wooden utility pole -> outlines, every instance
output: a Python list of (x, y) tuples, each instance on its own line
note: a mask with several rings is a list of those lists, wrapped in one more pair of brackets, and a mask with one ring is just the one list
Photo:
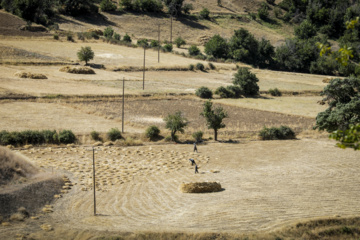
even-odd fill
[(122, 102), (122, 133), (124, 133), (124, 92), (125, 82), (123, 77), (123, 87)]
[(171, 21), (170, 34), (170, 44), (172, 44), (172, 25), (173, 17), (171, 14)]
[(144, 87), (145, 75), (145, 57), (146, 47), (144, 44), (144, 54), (143, 69), (143, 89), (144, 91)]
[(158, 64), (160, 61), (160, 23), (158, 26)]
[(96, 186), (95, 175), (95, 155), (94, 146), (93, 149), (93, 189), (94, 205), (94, 216), (96, 216), (96, 188), (95, 184)]

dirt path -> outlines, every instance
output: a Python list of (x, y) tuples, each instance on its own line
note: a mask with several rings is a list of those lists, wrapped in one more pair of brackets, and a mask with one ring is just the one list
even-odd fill
[[(193, 154), (191, 145), (172, 145), (119, 148), (100, 148), (97, 153), (99, 190), (97, 194), (97, 216), (93, 217), (92, 192), (89, 183), (91, 179), (86, 173), (91, 166), (91, 153), (83, 148), (55, 150), (25, 150), (21, 152), (43, 167), (55, 166), (68, 172), (76, 186), (55, 204), (55, 212), (50, 215), (54, 224), (62, 228), (119, 231), (172, 231), (195, 232), (211, 231), (222, 232), (246, 232), (268, 230), (287, 223), (315, 217), (330, 216), (345, 216), (359, 215), (358, 200), (360, 196), (360, 180), (358, 176), (360, 152), (335, 148), (333, 141), (304, 139), (295, 141), (246, 142), (238, 144), (213, 143), (205, 146), (199, 146), (199, 154)], [(179, 192), (178, 188), (181, 182), (194, 182), (196, 181), (219, 181), (225, 191), (206, 194), (186, 194)], [(188, 161), (188, 157), (194, 157), (200, 167), (200, 174), (195, 175)], [(220, 173), (212, 173), (211, 170), (218, 170)], [(85, 186), (88, 191), (81, 191)]]

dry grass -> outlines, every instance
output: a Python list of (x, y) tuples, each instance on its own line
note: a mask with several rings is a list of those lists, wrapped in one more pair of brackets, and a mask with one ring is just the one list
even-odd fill
[(196, 182), (194, 183), (182, 183), (179, 188), (180, 191), (184, 193), (203, 193), (218, 192), (222, 190), (221, 185), (220, 183), (216, 182)]
[(95, 74), (95, 71), (93, 69), (85, 67), (74, 67), (67, 66), (60, 68), (59, 71), (68, 73), (79, 74)]
[(43, 74), (38, 74), (27, 72), (19, 72), (15, 73), (15, 76), (22, 78), (38, 79), (47, 79), (47, 77)]
[(40, 171), (27, 160), (24, 156), (14, 153), (9, 149), (4, 147), (0, 147), (0, 185), (3, 185), (13, 181), (17, 181), (21, 179), (27, 178), (34, 175)]

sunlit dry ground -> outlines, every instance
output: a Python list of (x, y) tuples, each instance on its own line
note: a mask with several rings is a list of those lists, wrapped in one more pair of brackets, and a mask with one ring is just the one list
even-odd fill
[[(70, 177), (75, 186), (54, 203), (54, 213), (49, 214), (48, 222), (55, 228), (87, 229), (113, 231), (174, 231), (197, 232), (207, 231), (226, 232), (244, 232), (268, 230), (285, 224), (315, 217), (351, 216), (359, 214), (358, 203), (360, 181), (358, 177), (360, 153), (352, 150), (344, 150), (334, 147), (334, 142), (329, 140), (301, 140), (289, 141), (243, 142), (237, 144), (213, 143), (198, 146), (199, 153), (192, 153), (192, 145), (165, 145), (121, 148), (113, 147), (102, 147), (95, 150), (98, 188), (97, 197), (97, 217), (93, 216), (92, 180), (91, 175), (92, 153), (91, 148), (84, 147), (74, 148), (52, 148), (21, 150), (20, 152), (31, 159), (36, 165), (62, 172)], [(219, 181), (224, 189), (222, 192), (203, 194), (186, 194), (178, 191), (181, 182)], [(188, 160), (192, 156), (200, 166), (200, 174), (195, 174)], [(45, 237), (52, 234), (43, 232)], [(12, 229), (5, 229), (4, 234)]]

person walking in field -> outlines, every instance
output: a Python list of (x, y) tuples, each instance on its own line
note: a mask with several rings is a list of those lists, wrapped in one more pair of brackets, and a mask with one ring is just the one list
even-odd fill
[(194, 142), (194, 153), (196, 151), (198, 153), (197, 149), (196, 142)]
[(198, 172), (198, 167), (195, 163), (195, 174), (200, 172)]
[(190, 161), (192, 166), (197, 164), (195, 163), (194, 159), (190, 158), (189, 161)]

